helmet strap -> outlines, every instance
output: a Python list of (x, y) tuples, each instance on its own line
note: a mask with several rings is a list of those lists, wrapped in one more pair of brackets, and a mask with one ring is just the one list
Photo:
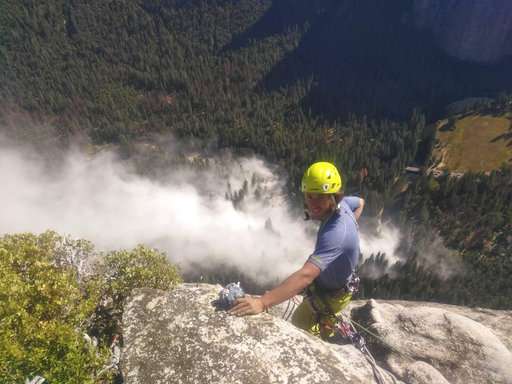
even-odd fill
[(336, 198), (334, 194), (333, 195), (332, 193), (331, 198), (333, 202), (335, 207), (338, 205)]
[(311, 217), (308, 209), (306, 203), (304, 203), (304, 220), (306, 221), (311, 219)]
[(339, 209), (339, 204), (341, 201), (340, 195), (336, 194), (332, 194), (331, 196), (334, 204), (334, 212), (339, 212), (340, 208)]

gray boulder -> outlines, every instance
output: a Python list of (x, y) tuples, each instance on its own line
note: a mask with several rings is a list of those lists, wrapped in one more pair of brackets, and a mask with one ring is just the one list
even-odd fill
[[(512, 383), (512, 354), (510, 349), (510, 338), (512, 334), (512, 312), (475, 309), (447, 305), (412, 302), (384, 302), (372, 300), (366, 302), (356, 302), (351, 304), (352, 314), (355, 321), (362, 322), (394, 349), (383, 348), (377, 356), (386, 367), (398, 377), (409, 383), (450, 383), (454, 384), (501, 383), (508, 384)], [(376, 342), (373, 349), (378, 350), (380, 345)]]
[[(271, 313), (241, 318), (230, 316), (225, 311), (217, 311), (212, 305), (221, 287), (203, 284), (183, 284), (170, 292), (148, 289), (136, 290), (125, 307), (123, 319), (124, 345), (121, 364), (126, 383), (364, 383), (376, 383), (372, 366), (360, 351), (350, 345), (335, 345), (326, 343), (296, 328), (281, 318), (283, 314), (289, 317), (294, 306), (288, 303), (272, 308)], [(364, 334), (379, 365), (376, 372), (383, 376), (385, 383), (436, 384), (472, 384), (485, 383), (512, 384), (512, 311), (499, 311), (431, 303), (398, 301), (370, 301), (353, 301), (345, 314), (369, 329), (378, 338)]]
[[(212, 305), (221, 287), (203, 284), (184, 284), (169, 292), (150, 289), (136, 290), (125, 306), (123, 318), (123, 331), (124, 345), (121, 365), (125, 382), (129, 384), (142, 383), (242, 383), (246, 384), (285, 383), (291, 384), (334, 383), (374, 383), (374, 371), (362, 353), (351, 345), (335, 345), (326, 343), (296, 328), (282, 319), (268, 314), (239, 318), (231, 316), (223, 311), (217, 311)], [(386, 383), (398, 383), (391, 374), (379, 369)]]
[(404, 380), (409, 384), (450, 384), (439, 371), (438, 371), (430, 365), (424, 362), (420, 361), (415, 362), (410, 364), (405, 368), (404, 373)]

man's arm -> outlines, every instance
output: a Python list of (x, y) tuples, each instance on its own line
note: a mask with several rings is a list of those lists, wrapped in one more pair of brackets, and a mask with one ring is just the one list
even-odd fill
[(359, 219), (363, 211), (365, 203), (365, 200), (361, 198), (359, 198), (359, 207), (353, 212), (356, 219), (356, 220), (360, 220)]
[(320, 273), (320, 268), (310, 262), (306, 262), (302, 268), (291, 275), (282, 283), (278, 286), (270, 291), (266, 292), (262, 297), (247, 297), (237, 300), (236, 304), (233, 308), (229, 310), (230, 313), (239, 316), (255, 314), (259, 313), (272, 306), (280, 303), (298, 294), (312, 282)]
[(298, 294), (314, 281), (313, 280), (320, 274), (320, 268), (310, 262), (306, 262), (302, 268), (291, 275), (282, 283), (277, 287), (270, 291), (264, 294), (261, 298), (266, 308), (267, 308), (280, 303)]

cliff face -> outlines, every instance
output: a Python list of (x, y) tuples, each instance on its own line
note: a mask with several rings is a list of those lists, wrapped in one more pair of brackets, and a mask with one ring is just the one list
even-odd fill
[(439, 44), (448, 54), (463, 60), (487, 63), (495, 62), (507, 55), (512, 55), (512, 0), (492, 0), (488, 1), (474, 0), (415, 0), (413, 10), (415, 23), (419, 28), (431, 30)]
[[(280, 319), (267, 314), (244, 318), (229, 316), (225, 311), (217, 311), (211, 304), (217, 297), (220, 286), (201, 284), (184, 284), (169, 292), (147, 289), (137, 290), (126, 306), (123, 318), (123, 338), (124, 342), (122, 367), (125, 384), (167, 383), (186, 384), (204, 383), (215, 384), (316, 384), (343, 383), (362, 384), (373, 383), (374, 371), (362, 353), (351, 345), (331, 345), (311, 336)], [(384, 384), (405, 384), (386, 371), (379, 369)]]
[(230, 316), (225, 311), (217, 311), (211, 304), (217, 297), (220, 286), (201, 284), (183, 284), (169, 292), (147, 289), (136, 290), (125, 306), (123, 318), (123, 337), (124, 343), (121, 361), (125, 383), (253, 383), (261, 384), (342, 383), (373, 383), (376, 369), (384, 383), (437, 384), (495, 383), (512, 384), (512, 359), (511, 344), (512, 334), (511, 311), (493, 311), (430, 303), (395, 301), (354, 301), (347, 310), (353, 320), (363, 324), (386, 343), (388, 347), (365, 334), (379, 366), (372, 366), (360, 351), (350, 344), (340, 345), (326, 343), (298, 329), (280, 318), (288, 306), (274, 307), (272, 313), (242, 318)]

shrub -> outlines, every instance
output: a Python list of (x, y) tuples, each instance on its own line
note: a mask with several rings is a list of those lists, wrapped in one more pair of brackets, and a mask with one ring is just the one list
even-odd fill
[[(110, 357), (109, 347), (113, 334), (118, 335), (123, 303), (133, 288), (142, 287), (169, 289), (181, 280), (177, 269), (167, 261), (165, 254), (143, 246), (138, 246), (132, 250), (113, 251), (102, 256), (95, 253), (91, 242), (60, 236), (54, 232), (46, 232), (40, 235), (28, 234), (6, 235), (0, 238), (0, 383), (18, 383), (38, 375), (44, 377), (48, 383), (103, 383), (112, 379), (114, 372), (104, 369)], [(89, 334), (100, 339), (99, 345), (92, 343)]]
[(122, 304), (134, 288), (138, 288), (147, 287), (159, 289), (169, 289), (182, 280), (177, 269), (174, 265), (169, 263), (165, 254), (153, 249), (140, 245), (131, 251), (124, 250), (109, 252), (104, 258), (97, 273), (101, 274), (105, 279), (105, 293), (117, 304)]
[(97, 291), (79, 285), (76, 270), (70, 265), (57, 265), (53, 256), (60, 253), (64, 239), (53, 232), (47, 232), (39, 236), (31, 234), (7, 235), (0, 238), (0, 377), (3, 382), (19, 383), (38, 374), (51, 383), (93, 383), (95, 374), (104, 364), (108, 356), (108, 350), (96, 348), (84, 339), (84, 325), (94, 311), (99, 296)]
[(120, 324), (124, 302), (133, 289), (145, 287), (167, 290), (182, 281), (178, 269), (169, 262), (165, 254), (153, 249), (140, 245), (132, 250), (121, 250), (111, 252), (105, 255), (95, 268), (95, 275), (101, 278), (101, 303), (98, 307), (96, 313), (94, 336), (100, 337), (106, 344), (114, 335), (120, 335)]

